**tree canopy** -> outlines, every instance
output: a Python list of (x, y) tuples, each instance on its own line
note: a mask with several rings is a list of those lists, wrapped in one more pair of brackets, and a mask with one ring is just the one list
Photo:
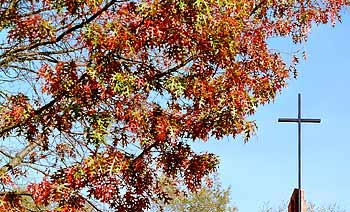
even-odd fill
[(237, 212), (238, 208), (233, 206), (230, 197), (231, 191), (231, 187), (223, 188), (220, 181), (217, 173), (210, 177), (212, 178), (209, 183), (203, 181), (202, 186), (199, 191), (184, 193), (186, 192), (179, 192), (178, 189), (171, 179), (166, 177), (161, 177), (160, 182), (163, 186), (163, 190), (167, 193), (170, 200), (169, 202), (155, 200), (153, 206), (152, 211), (171, 212), (233, 212)]
[(341, 8), (350, 4), (345, 0), (138, 0), (0, 0), (0, 138), (1, 210), (26, 210), (22, 200), (30, 196), (39, 207), (60, 211), (79, 211), (88, 204), (99, 212), (103, 206), (118, 211), (143, 211), (150, 207), (151, 199), (166, 197), (159, 183), (159, 176), (165, 175), (185, 184), (191, 190), (196, 190), (203, 177), (214, 171), (219, 163), (218, 157), (210, 153), (195, 153), (188, 144), (193, 141), (202, 142), (212, 136), (218, 138), (243, 134), (247, 141), (255, 129), (255, 123), (248, 119), (258, 106), (272, 101), (293, 74), (299, 55), (293, 56), (292, 62), (285, 61), (279, 52), (268, 47), (269, 38), (290, 37), (295, 44), (306, 41), (310, 28), (315, 24), (334, 22), (340, 18)]

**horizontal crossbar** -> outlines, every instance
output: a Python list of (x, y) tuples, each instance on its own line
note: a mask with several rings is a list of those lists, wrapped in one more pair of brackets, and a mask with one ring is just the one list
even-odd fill
[[(320, 123), (321, 121), (321, 119), (306, 119), (302, 118), (301, 120), (300, 118), (300, 122), (305, 123)], [(278, 122), (299, 122), (299, 119), (295, 118), (280, 118), (279, 117)]]

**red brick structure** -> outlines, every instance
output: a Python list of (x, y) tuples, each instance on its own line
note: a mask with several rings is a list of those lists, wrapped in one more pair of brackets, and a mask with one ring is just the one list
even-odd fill
[[(291, 197), (288, 207), (288, 212), (298, 212), (298, 191), (300, 191), (296, 188), (295, 188)], [(306, 212), (306, 201), (304, 199), (304, 190), (301, 190), (301, 204), (302, 202), (301, 208), (301, 212)]]

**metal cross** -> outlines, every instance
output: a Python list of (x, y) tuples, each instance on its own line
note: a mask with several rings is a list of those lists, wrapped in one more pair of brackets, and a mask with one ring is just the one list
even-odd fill
[(298, 123), (298, 212), (301, 212), (301, 168), (302, 168), (301, 165), (301, 123), (320, 123), (321, 121), (321, 119), (307, 119), (301, 118), (301, 95), (299, 92), (298, 97), (298, 118), (280, 118), (279, 117), (278, 122), (291, 122)]

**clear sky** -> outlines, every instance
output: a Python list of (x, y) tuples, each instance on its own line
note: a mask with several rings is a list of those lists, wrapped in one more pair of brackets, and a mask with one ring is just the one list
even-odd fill
[[(270, 206), (278, 206), (284, 201), (288, 201), (294, 188), (297, 187), (297, 124), (276, 122), (279, 117), (297, 117), (297, 96), (300, 91), (302, 95), (302, 114), (304, 118), (321, 118), (321, 124), (303, 124), (302, 130), (303, 176), (303, 187), (305, 191), (305, 199), (320, 205), (336, 203), (342, 208), (350, 211), (350, 110), (350, 16), (348, 11), (341, 24), (337, 24), (335, 28), (329, 26), (319, 26), (313, 29), (310, 37), (305, 47), (308, 55), (306, 61), (301, 60), (298, 70), (299, 74), (298, 78), (290, 80), (288, 88), (283, 90), (273, 103), (261, 107), (252, 119), (256, 120), (258, 127), (257, 135), (246, 144), (240, 139), (225, 139), (220, 141), (210, 140), (205, 144), (196, 145), (197, 150), (214, 152), (220, 156), (221, 162), (219, 171), (222, 182), (225, 186), (230, 185), (232, 189), (232, 200), (241, 212), (258, 212), (265, 202), (270, 202)], [(273, 42), (274, 47), (287, 51), (293, 48), (291, 43), (285, 41)]]

